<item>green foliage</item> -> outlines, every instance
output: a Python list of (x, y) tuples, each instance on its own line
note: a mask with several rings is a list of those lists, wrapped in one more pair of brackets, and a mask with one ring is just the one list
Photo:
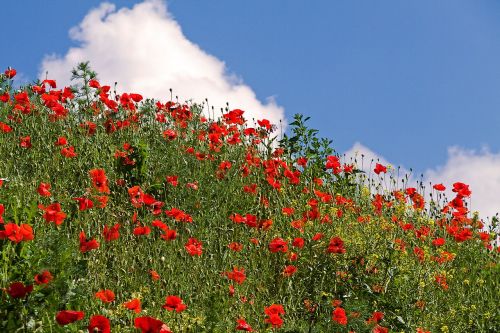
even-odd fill
[(78, 63), (77, 67), (72, 70), (72, 75), (71, 80), (84, 81), (79, 83), (80, 85), (75, 86), (74, 88), (77, 93), (77, 101), (80, 106), (78, 110), (81, 112), (87, 110), (90, 112), (90, 104), (92, 92), (89, 83), (92, 80), (97, 78), (97, 74), (91, 69), (88, 60), (87, 62)]
[(314, 162), (313, 165), (317, 165), (323, 167), (326, 157), (334, 153), (334, 149), (331, 147), (332, 141), (325, 138), (318, 138), (317, 135), (319, 131), (315, 129), (307, 128), (306, 123), (311, 117), (304, 117), (300, 114), (294, 114), (294, 121), (290, 123), (291, 128), (290, 130), (292, 134), (291, 136), (284, 134), (283, 138), (280, 142), (280, 146), (283, 147), (291, 159), (299, 157), (305, 157)]
[[(108, 109), (100, 90), (88, 85), (97, 76), (85, 62), (72, 73), (81, 84), (74, 87), (75, 98), (61, 104), (70, 111), (65, 117), (54, 118), (52, 109), (43, 103), (41, 96), (28, 89), (30, 113), (16, 112), (14, 98), (0, 105), (0, 122), (10, 125), (13, 131), (0, 131), (0, 178), (6, 179), (0, 188), (0, 202), (4, 207), (2, 233), (8, 223), (32, 226), (34, 239), (16, 242), (1, 235), (0, 288), (7, 289), (16, 280), (35, 287), (26, 297), (14, 298), (5, 290), (0, 296), (0, 332), (86, 332), (91, 315), (102, 314), (111, 320), (112, 332), (136, 332), (134, 318), (149, 315), (166, 323), (173, 332), (234, 332), (237, 319), (244, 318), (257, 332), (371, 332), (376, 323), (366, 323), (376, 310), (385, 313), (378, 325), (396, 332), (417, 332), (417, 328), (434, 332), (496, 332), (499, 327), (499, 252), (491, 244), (496, 238), (496, 220), (490, 226), (491, 235), (482, 235), (478, 219), (466, 215), (459, 218), (440, 209), (447, 204), (441, 196), (429, 205), (437, 209), (415, 208), (408, 194), (402, 200), (394, 195), (395, 181), (390, 173), (367, 181), (378, 182), (379, 192), (356, 181), (356, 171), (334, 173), (325, 167), (325, 160), (334, 153), (329, 140), (317, 138), (318, 132), (305, 126), (308, 119), (296, 114), (289, 133), (278, 143), (285, 153), (275, 148), (271, 130), (258, 128), (255, 135), (245, 135), (246, 125), (202, 120), (203, 107), (159, 104), (149, 99), (132, 105), (119, 103), (116, 111)], [(59, 310), (84, 310), (86, 318), (63, 327), (53, 319)], [(263, 310), (273, 304), (283, 305), (285, 312), (281, 328), (272, 328)], [(167, 295), (179, 295), (188, 308), (179, 314), (162, 309)], [(59, 202), (66, 217), (59, 225), (46, 219), (44, 207)], [(95, 169), (104, 170), (110, 191), (98, 190), (89, 172)], [(202, 242), (202, 254), (191, 256), (185, 247), (191, 237)], [(94, 296), (96, 292), (108, 288), (116, 294), (115, 300), (106, 304)], [(83, 230), (87, 241), (96, 240), (100, 247), (82, 253), (80, 235)], [(143, 311), (138, 314), (125, 308), (122, 303), (139, 297)], [(347, 312), (346, 326), (331, 318), (336, 305)], [(34, 276), (46, 270), (54, 277), (48, 284), (35, 284)], [(270, 244), (278, 238), (287, 244), (286, 252), (270, 252)], [(120, 223), (118, 239), (108, 240), (103, 231)], [(229, 278), (233, 269), (244, 270), (245, 279), (241, 284)], [(471, 237), (461, 241), (452, 228), (471, 230)], [(41, 196), (37, 190), (41, 182), (50, 184), (50, 196)], [(168, 239), (158, 220), (176, 232), (176, 239)], [(93, 200), (93, 208), (81, 209), (76, 198)], [(345, 252), (332, 250), (332, 240), (341, 238)], [(11, 80), (0, 78), (0, 86), (12, 95)], [(63, 156), (62, 149), (73, 145), (76, 157)], [(32, 147), (20, 147), (20, 139), (29, 135)], [(64, 146), (54, 144), (62, 135), (69, 141)], [(298, 166), (298, 157), (308, 157), (307, 166)], [(305, 246), (292, 245), (295, 238), (303, 238)], [(296, 273), (284, 274), (287, 266), (296, 266)], [(150, 233), (141, 235), (137, 228), (150, 227)], [(446, 240), (440, 247), (432, 243), (438, 237)], [(130, 194), (137, 185), (144, 196)], [(101, 206), (99, 198), (108, 197), (107, 205)], [(151, 270), (159, 273), (159, 280), (152, 279)], [(188, 223), (179, 211), (193, 218)], [(234, 143), (234, 133), (238, 133), (241, 141)], [(120, 95), (107, 97), (120, 102)], [(377, 210), (376, 193), (382, 204)], [(89, 122), (96, 126), (89, 132)]]

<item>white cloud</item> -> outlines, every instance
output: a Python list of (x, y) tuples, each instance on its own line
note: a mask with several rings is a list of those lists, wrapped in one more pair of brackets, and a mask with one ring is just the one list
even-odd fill
[(228, 101), (231, 109), (239, 108), (245, 111), (246, 120), (266, 118), (276, 125), (281, 118), (285, 126), (283, 108), (277, 105), (273, 98), (268, 98), (265, 104), (259, 101), (252, 89), (234, 75), (227, 72), (224, 62), (207, 53), (185, 37), (179, 25), (168, 11), (165, 3), (160, 0), (151, 0), (135, 5), (132, 9), (122, 8), (117, 10), (113, 4), (105, 3), (90, 11), (79, 25), (70, 31), (70, 37), (78, 43), (77, 47), (70, 48), (64, 56), (51, 55), (46, 57), (41, 64), (40, 77), (44, 78), (47, 70), (49, 78), (56, 79), (59, 85), (69, 85), (70, 71), (77, 63), (88, 60), (103, 84), (111, 84), (118, 81), (118, 91), (140, 93), (147, 97), (157, 98), (163, 101), (170, 99), (170, 87), (182, 102), (189, 99), (200, 104), (207, 98), (210, 105), (215, 107), (216, 116)]
[[(443, 182), (449, 189), (454, 182), (459, 181), (468, 184), (472, 192), (471, 199), (471, 209), (475, 211), (479, 211), (481, 216), (491, 216), (500, 211), (500, 153), (496, 154), (492, 153), (486, 148), (478, 152), (471, 150), (466, 150), (459, 147), (452, 147), (448, 149), (448, 159), (445, 165), (433, 169), (429, 169), (424, 173), (427, 180), (436, 183)], [(448, 192), (450, 198), (452, 192)]]
[(366, 172), (368, 172), (375, 167), (375, 163), (386, 165), (390, 163), (383, 157), (377, 154), (359, 142), (356, 142), (349, 150), (344, 153), (346, 163), (356, 162), (357, 167)]
[[(500, 211), (500, 153), (496, 154), (491, 152), (485, 148), (478, 152), (457, 147), (452, 147), (448, 149), (448, 159), (444, 165), (427, 169), (424, 173), (423, 182), (430, 191), (429, 183), (435, 184), (442, 183), (447, 187), (446, 194), (448, 198), (453, 198), (455, 194), (451, 191), (453, 183), (460, 182), (467, 184), (472, 192), (471, 198), (469, 202), (471, 211), (479, 211), (481, 218), (491, 217)], [(386, 164), (398, 165), (391, 163), (357, 141), (346, 153), (346, 162), (349, 162), (349, 158), (355, 156), (357, 151), (358, 161), (357, 166), (361, 168), (360, 156), (364, 153), (364, 165), (362, 169), (368, 173), (372, 172), (375, 164), (369, 162), (379, 160), (381, 164), (388, 165)], [(416, 181), (415, 177), (410, 177), (409, 183), (411, 187), (416, 185)], [(404, 168), (400, 168), (400, 175), (409, 172)]]
[[(375, 191), (383, 192), (383, 190), (391, 191), (409, 186), (416, 187), (416, 181), (412, 178), (409, 170), (401, 166), (395, 165), (388, 161), (387, 159), (373, 151), (359, 142), (356, 142), (350, 149), (343, 154), (345, 163), (355, 163), (358, 169), (364, 171), (367, 178), (376, 179), (380, 179), (383, 184), (382, 188), (377, 188), (378, 181), (370, 184), (370, 187)], [(388, 166), (388, 173), (393, 175), (393, 179), (389, 180), (385, 174), (376, 175), (373, 171), (377, 162), (385, 166)], [(369, 184), (365, 182), (365, 186)], [(408, 175), (408, 178), (404, 177)]]

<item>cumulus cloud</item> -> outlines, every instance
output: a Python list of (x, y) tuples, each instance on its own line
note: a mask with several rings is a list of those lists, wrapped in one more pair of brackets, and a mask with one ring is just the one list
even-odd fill
[[(429, 169), (424, 173), (426, 180), (435, 183), (441, 183), (450, 185), (458, 181), (468, 184), (472, 192), (471, 201), (471, 209), (479, 211), (481, 216), (487, 216), (491, 217), (500, 211), (500, 153), (496, 154), (492, 153), (486, 148), (477, 152), (473, 150), (466, 150), (459, 147), (452, 147), (448, 149), (448, 159), (444, 166)], [(449, 191), (449, 197), (453, 194)]]
[(178, 95), (180, 101), (191, 100), (196, 103), (203, 103), (207, 97), (210, 106), (214, 106), (216, 114), (229, 103), (231, 109), (239, 108), (245, 111), (246, 120), (266, 118), (275, 124), (284, 119), (284, 109), (271, 98), (264, 103), (258, 100), (253, 90), (234, 75), (227, 72), (224, 62), (207, 53), (197, 45), (187, 39), (179, 25), (168, 11), (165, 3), (160, 0), (149, 0), (129, 8), (116, 9), (112, 3), (104, 3), (89, 12), (79, 25), (70, 30), (70, 37), (79, 45), (69, 49), (64, 56), (54, 55), (46, 56), (41, 65), (40, 77), (44, 79), (46, 70), (50, 78), (57, 79), (59, 85), (70, 85), (71, 70), (79, 62), (90, 61), (91, 66), (98, 74), (102, 83), (111, 84), (118, 81), (118, 91), (140, 93), (147, 97), (156, 98), (164, 101), (170, 99), (170, 88), (174, 89), (174, 96)]
[[(462, 182), (469, 185), (472, 192), (471, 200), (469, 202), (471, 211), (479, 211), (482, 218), (492, 217), (498, 212), (500, 212), (500, 153), (491, 153), (486, 147), (480, 151), (468, 150), (458, 147), (452, 147), (448, 149), (448, 157), (445, 165), (428, 168), (423, 174), (423, 184), (429, 184), (430, 183), (435, 184), (442, 183), (447, 187), (446, 194), (448, 198), (453, 198), (455, 194), (451, 191), (453, 182)], [(374, 165), (373, 161), (386, 165), (397, 165), (399, 164), (390, 162), (357, 141), (344, 155), (347, 162), (351, 159), (356, 158), (358, 167), (368, 173), (372, 172)], [(417, 184), (415, 177), (410, 176), (408, 183), (411, 187)], [(400, 174), (405, 175), (409, 170), (404, 168), (400, 168)], [(363, 163), (363, 167), (361, 167), (361, 154), (364, 154)]]
[(368, 173), (376, 163), (379, 163), (385, 165), (390, 164), (387, 160), (359, 142), (356, 142), (350, 149), (343, 154), (346, 163), (355, 162), (358, 168)]
[[(369, 185), (373, 191), (385, 190), (390, 191), (407, 187), (419, 187), (416, 181), (412, 176), (410, 171), (402, 166), (395, 165), (393, 164), (385, 158), (359, 142), (356, 142), (352, 147), (343, 154), (343, 159), (345, 163), (354, 163), (358, 169), (364, 171), (367, 177), (363, 177), (365, 185)], [(390, 181), (384, 174), (376, 175), (373, 171), (377, 162), (390, 168), (390, 173), (395, 177)], [(378, 180), (369, 184), (366, 182), (366, 178), (371, 179), (380, 179), (384, 185), (382, 189), (378, 187)]]

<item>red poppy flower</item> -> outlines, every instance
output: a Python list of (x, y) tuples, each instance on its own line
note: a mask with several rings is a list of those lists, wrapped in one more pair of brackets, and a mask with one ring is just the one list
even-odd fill
[(176, 231), (172, 229), (169, 229), (165, 231), (160, 237), (165, 240), (173, 240), (175, 239), (177, 235)]
[(10, 79), (14, 78), (16, 76), (17, 72), (15, 69), (10, 68), (6, 70), (5, 71), (4, 73), (7, 78)]
[(105, 208), (107, 205), (109, 198), (109, 197), (104, 195), (102, 196), (97, 196), (96, 198), (99, 202), (99, 206), (97, 207), (101, 208)]
[(51, 282), (53, 278), (52, 274), (47, 270), (45, 270), (40, 274), (35, 275), (34, 279), (36, 284), (40, 285), (45, 284), (47, 284)]
[(347, 318), (346, 313), (344, 309), (340, 307), (337, 307), (332, 313), (332, 320), (336, 322), (341, 325), (346, 325), (347, 323)]
[(105, 193), (109, 194), (110, 190), (108, 186), (108, 180), (106, 176), (105, 171), (102, 169), (93, 169), (89, 171), (89, 173), (91, 177), (93, 185), (96, 190), (101, 193)]
[(51, 196), (51, 192), (49, 191), (51, 187), (51, 185), (47, 183), (42, 183), (44, 182), (40, 183), (37, 189), (38, 194), (44, 197), (48, 197)]
[(12, 282), (6, 291), (12, 298), (23, 298), (27, 295), (32, 292), (33, 288), (33, 285), (26, 285), (26, 286), (21, 282)]
[(175, 130), (171, 129), (165, 129), (167, 130), (163, 131), (163, 137), (168, 139), (170, 141), (174, 140), (177, 136), (177, 132)]
[(272, 126), (269, 120), (265, 119), (261, 119), (263, 120), (257, 120), (258, 125), (261, 127), (263, 127), (267, 129), (268, 130), (272, 129)]
[(138, 103), (139, 102), (143, 99), (143, 96), (139, 94), (134, 93), (130, 93), (129, 96), (133, 101)]
[(246, 122), (245, 121), (243, 117), (242, 118), (244, 111), (239, 109), (236, 109), (231, 111), (226, 114), (223, 114), (223, 117), (226, 124), (230, 125), (231, 124), (242, 125)]
[(94, 205), (93, 201), (90, 199), (83, 197), (77, 197), (79, 198), (74, 198), (72, 199), (78, 201), (79, 205), (79, 210), (82, 211), (92, 208)]
[(185, 248), (188, 253), (192, 256), (201, 256), (202, 252), (202, 243), (198, 240), (195, 238), (189, 238), (188, 242), (185, 244)]
[(152, 223), (153, 226), (158, 228), (164, 231), (166, 231), (170, 228), (167, 225), (160, 220), (153, 220)]
[(324, 234), (320, 233), (315, 234), (312, 238), (312, 241), (317, 241), (323, 238)]
[(470, 228), (462, 228), (453, 235), (455, 240), (458, 242), (463, 242), (472, 238), (473, 234)]
[(432, 243), (433, 245), (438, 247), (444, 245), (445, 243), (445, 239), (443, 238), (437, 238), (432, 241)]
[(66, 217), (65, 213), (61, 211), (61, 205), (57, 202), (45, 207), (42, 204), (37, 207), (45, 211), (43, 218), (48, 222), (53, 222), (57, 225), (60, 225)]
[(376, 167), (375, 165), (374, 171), (377, 175), (381, 173), (386, 173), (387, 171), (387, 170), (386, 166), (382, 165), (383, 164), (376, 163)]
[(166, 177), (166, 181), (170, 184), (175, 187), (178, 185), (178, 176), (174, 176), (176, 175), (172, 176), (168, 176)]
[(42, 85), (47, 84), (52, 88), (56, 89), (55, 88), (57, 87), (56, 82), (55, 80), (47, 79), (46, 79), (42, 81)]
[(141, 235), (149, 235), (151, 231), (151, 229), (147, 226), (141, 226), (134, 228), (133, 233), (133, 234), (138, 236)]
[(15, 102), (21, 105), (25, 105), (29, 104), (29, 97), (26, 91), (22, 91), (14, 95)]
[(235, 289), (233, 285), (230, 285), (229, 288), (229, 296), (232, 296), (230, 297), (234, 296), (235, 292)]
[(305, 244), (305, 240), (303, 238), (299, 237), (297, 238), (295, 238), (292, 242), (292, 246), (296, 247), (297, 248), (301, 249), (303, 248)]
[(0, 122), (0, 131), (2, 131), (4, 133), (8, 133), (12, 131), (14, 129), (8, 125), (2, 122)]
[(271, 324), (273, 328), (279, 328), (281, 327), (283, 323), (283, 320), (279, 315), (273, 314), (266, 318), (265, 322)]
[(236, 320), (237, 324), (236, 328), (234, 329), (238, 330), (250, 332), (253, 332), (253, 330), (251, 326), (244, 320), (246, 319), (241, 318)]
[(144, 194), (140, 186), (134, 186), (128, 189), (128, 191), (129, 197), (132, 204), (135, 208), (140, 208), (143, 204), (143, 200)]
[(447, 290), (449, 287), (447, 283), (447, 281), (446, 276), (442, 275), (436, 275), (435, 278), (436, 283), (440, 285), (444, 290)]
[(288, 260), (293, 261), (299, 260), (298, 259), (298, 254), (294, 252), (289, 252), (288, 255)]
[(343, 168), (344, 173), (347, 174), (352, 173), (354, 169), (354, 165), (352, 164), (345, 164)]
[(218, 169), (222, 171), (227, 170), (228, 170), (232, 167), (232, 163), (229, 161), (222, 161), (219, 166)]
[(328, 253), (332, 253), (341, 254), (346, 252), (345, 247), (344, 249), (344, 244), (343, 240), (339, 237), (335, 237), (331, 239), (327, 250)]
[(233, 267), (233, 271), (225, 272), (224, 275), (226, 275), (229, 280), (232, 280), (241, 285), (246, 279), (246, 276), (243, 268), (239, 269), (237, 268), (239, 267)]
[(0, 94), (0, 102), (6, 103), (10, 100), (10, 96), (9, 92), (5, 92), (2, 94)]
[(31, 148), (32, 146), (31, 140), (30, 136), (25, 136), (27, 137), (21, 137), (20, 140), (20, 147), (25, 148)]
[(23, 241), (29, 241), (34, 239), (33, 231), (31, 226), (27, 224), (22, 224), (19, 226), (14, 223), (9, 223), (4, 225), (4, 230), (0, 230), (0, 239), (8, 239), (16, 243)]
[[(5, 210), (5, 208), (3, 204), (0, 204), (0, 224), (4, 224), (4, 220), (2, 215), (4, 214)], [(0, 188), (2, 187), (3, 181), (4, 180), (0, 179)]]
[(327, 156), (327, 158), (325, 166), (326, 169), (333, 169), (333, 171), (336, 175), (337, 174), (341, 172), (341, 164), (339, 159), (337, 156), (329, 155), (331, 156)]
[(63, 326), (72, 323), (76, 321), (81, 320), (84, 318), (84, 312), (78, 311), (64, 310), (60, 310), (56, 315), (56, 320), (59, 325)]
[(65, 157), (69, 158), (73, 158), (77, 156), (77, 154), (75, 152), (74, 146), (69, 146), (71, 147), (65, 147), (61, 149), (61, 154)]
[(442, 183), (440, 184), (435, 184), (433, 187), (434, 189), (438, 191), (442, 191), (446, 190), (446, 188)]
[(308, 158), (304, 157), (299, 157), (296, 162), (299, 166), (306, 167), (308, 160)]
[(33, 92), (36, 94), (41, 95), (45, 93), (46, 93), (46, 91), (45, 86), (34, 85), (31, 87)]
[(128, 309), (135, 312), (135, 313), (139, 313), (142, 311), (141, 304), (140, 300), (137, 298), (135, 298), (123, 304), (127, 309)]
[(100, 88), (100, 84), (97, 80), (93, 79), (89, 81), (89, 86), (93, 88)]
[(107, 242), (118, 239), (120, 235), (119, 233), (119, 229), (121, 225), (118, 223), (115, 224), (115, 225), (110, 228), (107, 226), (104, 227), (103, 234), (104, 238)]
[(114, 301), (115, 297), (115, 295), (113, 291), (107, 289), (103, 290), (100, 290), (94, 295), (105, 303), (109, 303)]
[(161, 321), (155, 318), (147, 316), (143, 316), (145, 317), (139, 317), (135, 318), (134, 322), (135, 328), (136, 328), (140, 329), (142, 333), (172, 333), (169, 327)]
[(94, 122), (88, 121), (85, 122), (80, 124), (79, 127), (86, 130), (86, 134), (90, 136), (96, 133), (97, 126)]
[(297, 269), (297, 267), (293, 265), (289, 265), (285, 267), (282, 273), (284, 276), (289, 277), (296, 273)]
[(418, 247), (415, 247), (413, 250), (414, 253), (420, 262), (423, 262), (425, 259), (425, 251), (422, 249)]
[(453, 189), (452, 191), (456, 193), (462, 197), (468, 197), (471, 195), (471, 191), (469, 189), (469, 185), (459, 182), (457, 182), (453, 184)]
[[(241, 221), (245, 223), (248, 226), (252, 228), (257, 228), (258, 226), (257, 216), (250, 214), (246, 214), (246, 215)], [(242, 223), (240, 222), (240, 218), (237, 216), (235, 216), (233, 221), (236, 223)]]
[(80, 235), (79, 233), (80, 247), (80, 251), (83, 253), (85, 253), (94, 249), (100, 248), (99, 247), (100, 244), (94, 239), (90, 240), (87, 240), (85, 235), (84, 231), (81, 231)]
[(167, 310), (171, 311), (175, 310), (176, 312), (180, 312), (184, 311), (187, 307), (183, 302), (181, 298), (177, 296), (173, 295), (171, 295), (166, 297), (166, 299), (165, 303), (162, 307)]
[(265, 314), (269, 316), (274, 315), (283, 315), (285, 314), (284, 307), (281, 305), (277, 304), (273, 304), (268, 307), (265, 307), (264, 312)]
[(95, 315), (90, 318), (90, 322), (88, 328), (89, 333), (109, 333), (111, 332), (110, 327), (110, 323), (109, 319), (104, 316), (100, 315)]
[(56, 146), (65, 146), (68, 142), (66, 138), (64, 137), (58, 137), (57, 141), (55, 143)]
[(154, 270), (150, 270), (149, 272), (151, 276), (151, 278), (155, 281), (159, 280), (160, 279), (160, 275)]
[(383, 320), (384, 316), (384, 313), (378, 311), (374, 311), (376, 312), (373, 312), (372, 316), (367, 320), (367, 324), (374, 324), (378, 323)]
[(239, 252), (243, 249), (243, 244), (237, 242), (233, 242), (229, 244), (228, 243), (228, 248), (232, 250), (232, 251)]
[(286, 241), (285, 241), (281, 238), (274, 238), (269, 244), (269, 248), (270, 252), (274, 253), (281, 252), (286, 253), (288, 250), (288, 246)]

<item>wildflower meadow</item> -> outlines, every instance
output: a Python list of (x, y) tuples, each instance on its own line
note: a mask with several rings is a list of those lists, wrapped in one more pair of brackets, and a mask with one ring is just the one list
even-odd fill
[[(348, 160), (335, 152), (330, 141), (319, 137), (317, 131), (307, 127), (307, 118), (296, 114), (284, 135), (281, 124), (272, 124), (266, 119), (246, 119), (244, 109), (210, 109), (207, 105), (181, 102), (172, 94), (163, 100), (144, 99), (140, 92), (123, 92), (106, 82), (101, 82), (86, 62), (74, 69), (72, 87), (60, 87), (51, 78), (21, 87), (16, 85), (16, 70), (8, 67), (0, 76), (0, 244), (2, 262), (0, 274), (0, 332), (319, 332), (406, 332), (417, 333), (500, 332), (500, 282), (498, 220), (494, 217), (486, 221), (469, 209), (474, 190), (459, 180), (452, 184), (413, 184), (394, 167), (367, 160)], [(444, 189), (453, 188), (454, 197), (446, 198)], [(370, 167), (362, 172), (361, 163)]]

